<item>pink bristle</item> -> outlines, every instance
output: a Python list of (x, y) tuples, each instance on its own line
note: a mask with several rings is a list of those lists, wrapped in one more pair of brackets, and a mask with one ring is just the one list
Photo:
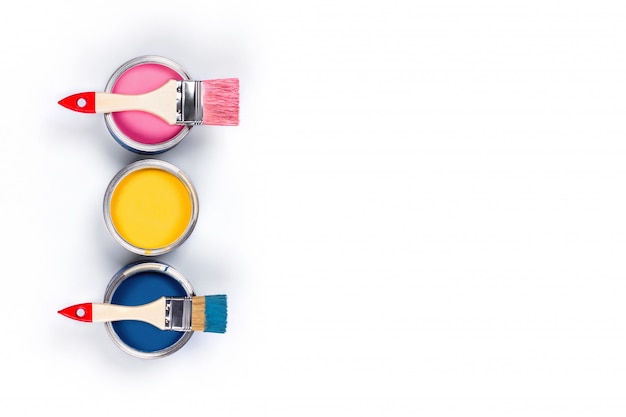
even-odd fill
[(229, 78), (225, 79), (219, 79), (202, 81), (203, 93), (203, 124), (208, 125), (235, 126), (239, 124), (239, 80), (236, 78)]

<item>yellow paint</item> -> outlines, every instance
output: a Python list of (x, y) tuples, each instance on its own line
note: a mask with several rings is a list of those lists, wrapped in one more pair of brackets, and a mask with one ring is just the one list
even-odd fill
[(119, 182), (112, 194), (110, 206), (113, 225), (121, 237), (129, 243), (137, 247), (145, 249), (147, 254), (154, 249), (166, 247), (172, 244), (183, 235), (192, 217), (192, 199), (189, 191), (183, 182), (173, 174), (163, 170), (152, 168), (145, 168), (130, 173)]

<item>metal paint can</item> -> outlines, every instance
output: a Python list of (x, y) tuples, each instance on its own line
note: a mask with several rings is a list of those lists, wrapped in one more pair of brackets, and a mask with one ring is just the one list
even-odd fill
[[(146, 304), (162, 296), (182, 297), (195, 295), (192, 285), (180, 272), (167, 264), (160, 262), (148, 262), (140, 261), (128, 265), (122, 268), (112, 277), (105, 291), (103, 302), (130, 306)], [(106, 322), (105, 327), (114, 344), (127, 353), (135, 357), (143, 359), (153, 359), (165, 357), (177, 351), (185, 345), (193, 335), (192, 331), (184, 332), (161, 330), (147, 323), (131, 320), (126, 321)]]
[(115, 240), (125, 248), (134, 253), (147, 256), (157, 256), (170, 252), (186, 241), (195, 227), (198, 218), (199, 204), (197, 193), (189, 177), (180, 169), (169, 162), (153, 159), (143, 159), (130, 164), (118, 172), (109, 183), (104, 196), (103, 211), (106, 227)]
[[(171, 126), (156, 116), (145, 112), (135, 111), (125, 111), (127, 112), (105, 113), (104, 118), (106, 126), (110, 133), (117, 142), (128, 150), (141, 154), (156, 154), (164, 152), (176, 146), (191, 131), (191, 126)], [(170, 79), (187, 80), (191, 79), (187, 71), (175, 62), (167, 58), (155, 55), (146, 55), (131, 59), (123, 64), (115, 71), (106, 84), (105, 92), (109, 93), (130, 94), (142, 94), (152, 91), (161, 86)]]

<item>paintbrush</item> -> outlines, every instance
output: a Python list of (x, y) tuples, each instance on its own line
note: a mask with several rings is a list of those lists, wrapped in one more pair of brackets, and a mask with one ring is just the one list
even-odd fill
[(71, 110), (86, 113), (108, 113), (124, 111), (143, 111), (156, 115), (171, 125), (207, 125), (236, 126), (239, 122), (239, 80), (234, 78), (198, 81), (188, 81), (170, 80), (160, 87), (148, 93), (134, 95), (99, 92), (84, 92), (71, 95), (59, 101), (59, 104)]
[(162, 330), (185, 331), (198, 331), (218, 333), (225, 333), (227, 320), (227, 300), (226, 295), (210, 295), (208, 296), (178, 297), (162, 297), (149, 303), (137, 306), (128, 306), (105, 303), (84, 303), (71, 306), (58, 311), (58, 313), (75, 320), (86, 322), (109, 322), (125, 320), (135, 320), (149, 323)]

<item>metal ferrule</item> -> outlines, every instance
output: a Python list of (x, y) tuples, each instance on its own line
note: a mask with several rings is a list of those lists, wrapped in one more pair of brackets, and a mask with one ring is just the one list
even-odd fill
[(176, 106), (177, 114), (176, 125), (183, 125), (192, 126), (195, 125), (201, 125), (203, 121), (202, 85), (202, 81), (187, 81), (183, 80), (177, 82), (177, 95)]
[(190, 297), (182, 297), (180, 298), (166, 298), (165, 325), (167, 330), (182, 331), (191, 331), (191, 322), (192, 302)]

